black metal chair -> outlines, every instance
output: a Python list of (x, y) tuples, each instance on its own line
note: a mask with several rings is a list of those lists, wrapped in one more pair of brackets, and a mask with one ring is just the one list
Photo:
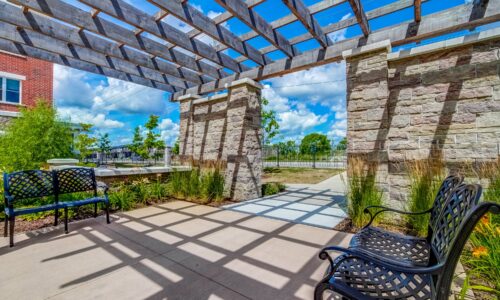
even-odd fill
[[(437, 217), (442, 210), (445, 201), (454, 189), (460, 185), (463, 181), (463, 177), (459, 175), (450, 175), (442, 182), (431, 208), (422, 212), (407, 212), (381, 206), (370, 206), (365, 208), (364, 212), (370, 214), (371, 219), (351, 240), (349, 248), (356, 248), (360, 251), (365, 251), (372, 254), (392, 259), (396, 259), (401, 263), (411, 266), (427, 266), (430, 255), (430, 247), (429, 242), (433, 232), (436, 228)], [(428, 233), (426, 238), (422, 238), (411, 236), (406, 236), (371, 226), (375, 218), (385, 212), (389, 212), (407, 215), (417, 215), (430, 214)]]
[[(94, 217), (97, 217), (97, 213), (98, 203), (103, 203), (106, 214), (106, 220), (108, 224), (110, 223), (109, 212), (109, 208), (108, 187), (103, 184), (103, 197), (99, 197), (97, 192), (98, 186), (93, 168), (77, 168), (67, 168), (53, 171), (55, 172), (56, 192), (57, 200), (64, 209), (65, 232), (68, 233), (68, 209), (71, 208), (78, 207), (89, 204), (94, 204)], [(59, 196), (64, 194), (80, 192), (89, 192), (89, 191), (93, 192), (93, 197), (75, 201), (70, 201), (60, 202)]]
[[(406, 262), (375, 254), (355, 248), (345, 248), (334, 246), (324, 248), (319, 255), (320, 259), (330, 261), (326, 276), (317, 284), (314, 296), (316, 300), (322, 299), (325, 290), (330, 290), (340, 294), (343, 298), (354, 299), (448, 299), (455, 268), (463, 248), (473, 229), (481, 217), (489, 211), (496, 213), (500, 213), (500, 208), (498, 204), (486, 202), (477, 204), (481, 194), (481, 187), (477, 185), (459, 185), (444, 201), (443, 208), (435, 219), (435, 227), (429, 239), (429, 257), (427, 265), (410, 265)], [(335, 259), (330, 256), (329, 251), (335, 251), (343, 253)]]

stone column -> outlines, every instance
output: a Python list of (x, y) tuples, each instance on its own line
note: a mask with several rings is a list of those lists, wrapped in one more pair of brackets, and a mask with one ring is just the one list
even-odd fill
[(227, 111), (227, 130), (225, 138), (225, 146), (223, 150), (223, 155), (227, 160), (225, 195), (234, 200), (243, 200), (261, 197), (262, 152), (262, 146), (261, 139), (262, 135), (261, 128), (261, 85), (254, 81), (249, 79), (242, 79), (232, 83), (229, 87)]
[(180, 156), (183, 161), (202, 165), (216, 161), (226, 166), (225, 181), (225, 196), (234, 200), (238, 201), (256, 198), (261, 196), (261, 175), (262, 171), (261, 150), (261, 100), (260, 95), (261, 85), (251, 79), (241, 79), (228, 85), (228, 92), (204, 98), (198, 96), (188, 95), (180, 98)]
[(347, 109), (348, 115), (347, 138), (348, 144), (347, 148), (348, 158), (359, 155), (371, 163), (375, 163), (377, 167), (376, 171), (377, 179), (381, 188), (387, 197), (388, 187), (387, 183), (388, 167), (388, 161), (386, 140), (389, 126), (389, 96), (387, 55), (391, 48), (389, 40), (352, 50), (344, 51), (343, 56), (346, 60), (347, 74)]

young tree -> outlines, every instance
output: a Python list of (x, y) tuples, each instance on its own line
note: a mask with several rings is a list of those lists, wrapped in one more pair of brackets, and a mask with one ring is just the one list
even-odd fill
[(130, 150), (134, 153), (138, 155), (143, 158), (144, 158), (143, 147), (144, 140), (141, 134), (139, 125), (134, 130), (134, 134), (133, 138), (132, 143), (129, 147)]
[(98, 143), (98, 147), (99, 151), (103, 154), (106, 154), (110, 152), (111, 150), (111, 144), (108, 133), (104, 133), (106, 134), (101, 134), (99, 137)]
[(68, 123), (63, 121), (58, 117), (55, 109), (44, 100), (38, 100), (34, 108), (21, 108), (20, 116), (10, 121), (4, 130), (4, 134), (0, 136), (0, 170), (9, 172), (17, 170), (30, 169), (34, 169), (38, 168), (49, 159), (54, 158), (67, 158), (73, 156), (72, 151), (73, 140), (72, 131)]
[(277, 120), (276, 112), (272, 110), (266, 110), (266, 106), (270, 103), (266, 98), (262, 98), (262, 104), (263, 108), (261, 114), (261, 120), (263, 131), (263, 139), (264, 145), (269, 145), (272, 139), (279, 134), (279, 124)]
[(180, 152), (180, 143), (179, 139), (177, 139), (172, 149), (172, 154), (174, 154), (178, 155)]
[(312, 154), (315, 150), (316, 152), (317, 153), (323, 153), (331, 150), (331, 146), (329, 141), (326, 135), (321, 134), (317, 133), (313, 133), (306, 135), (302, 140), (300, 146), (300, 153), (303, 154)]
[(157, 151), (151, 157), (150, 154), (152, 150), (162, 150), (166, 147), (164, 141), (160, 140), (161, 135), (157, 131), (159, 123), (159, 116), (150, 115), (149, 119), (145, 125), (145, 127), (147, 130), (143, 145), (144, 152), (147, 154), (147, 158), (157, 158), (161, 154)]
[(335, 148), (335, 150), (346, 150), (347, 148), (347, 139), (345, 136), (343, 139), (338, 142)]
[(90, 135), (93, 126), (90, 124), (86, 124), (82, 123), (81, 125), (80, 123), (81, 128), (79, 133), (76, 137), (75, 142), (75, 148), (78, 152), (79, 154), (80, 161), (84, 161), (85, 158), (91, 154), (92, 154), (92, 152), (91, 148), (94, 147), (96, 142), (97, 142), (97, 138), (94, 137)]

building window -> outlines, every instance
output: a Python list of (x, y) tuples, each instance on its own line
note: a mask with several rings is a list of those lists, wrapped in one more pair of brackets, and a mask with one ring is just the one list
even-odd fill
[(21, 81), (19, 80), (9, 78), (1, 77), (0, 78), (0, 101), (5, 102), (20, 104), (21, 102)]

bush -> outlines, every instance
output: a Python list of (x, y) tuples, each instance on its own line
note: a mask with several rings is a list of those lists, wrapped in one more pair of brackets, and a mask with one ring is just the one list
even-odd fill
[(61, 121), (58, 117), (55, 109), (44, 101), (39, 100), (34, 108), (21, 108), (21, 113), (19, 117), (14, 119), (6, 126), (4, 134), (0, 136), (0, 169), (8, 172), (20, 170), (37, 169), (49, 159), (54, 158), (64, 158), (72, 156), (72, 131), (68, 123)]
[(382, 194), (376, 185), (376, 173), (377, 163), (369, 162), (362, 157), (354, 157), (349, 159), (348, 178), (348, 214), (351, 219), (354, 226), (357, 227), (363, 227), (369, 220), (369, 215), (364, 213), (364, 208), (373, 205), (382, 205)]
[(219, 201), (223, 199), (224, 183), (224, 178), (223, 173), (220, 167), (216, 166), (214, 167), (206, 168), (202, 170), (201, 168), (194, 168), (188, 171), (175, 171), (171, 174), (169, 183), (170, 192), (176, 197), (181, 199), (192, 200), (203, 204), (215, 201)]
[[(425, 159), (427, 160), (411, 161), (406, 162), (406, 167), (410, 181), (410, 187), (407, 210), (411, 212), (421, 212), (429, 209), (433, 204), (435, 198), (440, 187), (441, 183), (444, 178), (444, 165), (440, 159)], [(406, 219), (410, 228), (419, 236), (426, 236), (430, 217), (428, 213), (421, 215), (408, 215)]]
[(264, 183), (262, 186), (262, 194), (263, 196), (267, 196), (277, 194), (284, 191), (286, 188), (286, 187), (283, 183), (277, 182), (271, 182), (267, 183)]

